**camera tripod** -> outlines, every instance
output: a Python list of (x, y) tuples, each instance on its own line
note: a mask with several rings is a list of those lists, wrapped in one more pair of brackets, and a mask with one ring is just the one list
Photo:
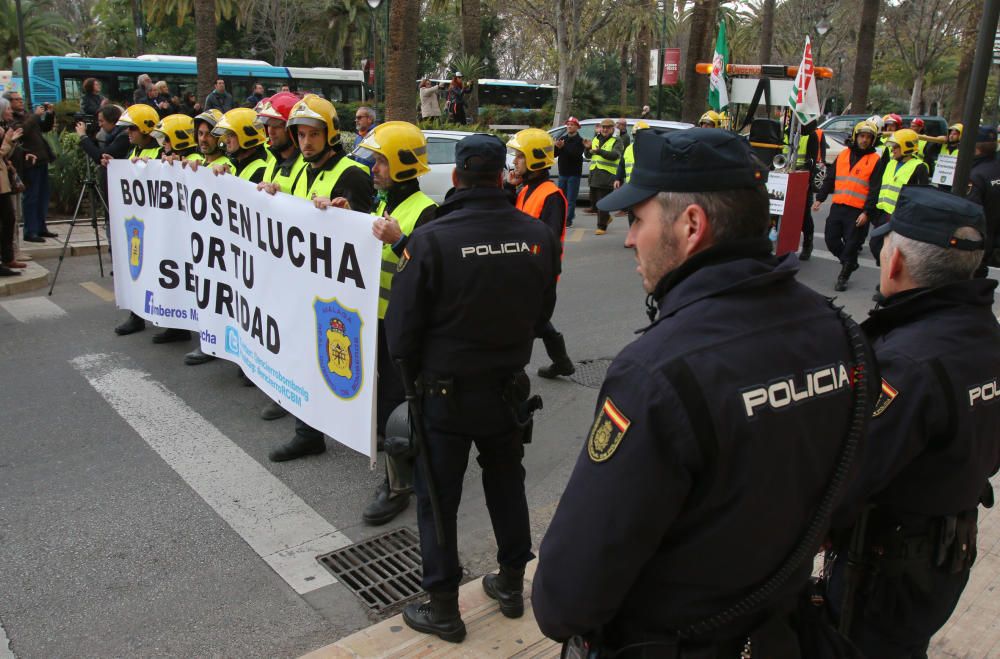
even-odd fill
[[(100, 235), (97, 217), (97, 201), (100, 200), (101, 206), (105, 212), (105, 219), (108, 220), (109, 214), (108, 205), (97, 184), (94, 173), (94, 165), (88, 157), (86, 161), (86, 173), (80, 191), (74, 214), (61, 251), (57, 267), (52, 279), (48, 295), (52, 295), (74, 228), (79, 224), (83, 225), (88, 223), (94, 229), (95, 235), (100, 274), (103, 279), (104, 274)], [(89, 219), (79, 217), (85, 195), (89, 195), (90, 215)]]

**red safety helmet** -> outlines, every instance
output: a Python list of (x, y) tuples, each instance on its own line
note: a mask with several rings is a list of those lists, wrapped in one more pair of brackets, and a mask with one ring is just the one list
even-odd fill
[(891, 122), (896, 124), (897, 128), (902, 128), (903, 125), (901, 116), (895, 113), (891, 113), (884, 116), (883, 119), (884, 123), (888, 123)]
[(578, 127), (580, 127), (580, 123), (578, 119), (574, 117), (571, 116), (566, 120), (565, 124), (568, 125), (573, 124), (577, 126)]
[(915, 127), (924, 128), (925, 124), (924, 120), (918, 117), (912, 119), (910, 126)]
[(268, 98), (263, 100), (261, 109), (257, 112), (260, 120), (272, 119), (276, 119), (287, 122), (291, 110), (298, 101), (301, 100), (298, 96), (290, 92), (280, 92)]

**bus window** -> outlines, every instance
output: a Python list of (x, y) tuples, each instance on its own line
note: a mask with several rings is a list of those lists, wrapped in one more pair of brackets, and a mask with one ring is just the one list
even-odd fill
[(63, 100), (79, 100), (82, 96), (82, 81), (75, 78), (63, 78)]

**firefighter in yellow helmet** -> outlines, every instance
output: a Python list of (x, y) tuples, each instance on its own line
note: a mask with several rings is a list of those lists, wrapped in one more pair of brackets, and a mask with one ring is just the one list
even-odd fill
[(959, 146), (964, 128), (963, 123), (955, 123), (948, 127), (947, 142), (942, 148), (940, 152), (941, 155), (958, 156)]
[(229, 168), (231, 172), (235, 169), (232, 163), (225, 154), (225, 147), (221, 142), (220, 138), (212, 132), (224, 115), (219, 109), (210, 109), (203, 112), (194, 117), (193, 122), (196, 140), (198, 147), (198, 152), (186, 160), (182, 161), (182, 165), (188, 166), (195, 171), (200, 165), (213, 166), (221, 165)]
[[(418, 178), (429, 172), (426, 138), (418, 127), (408, 122), (392, 121), (374, 126), (355, 149), (352, 157), (372, 163), (373, 182), (381, 200), (372, 214), (377, 216), (372, 228), (373, 235), (383, 243), (378, 313), (378, 369), (376, 419), (376, 432), (385, 439), (386, 463), (386, 477), (363, 512), (363, 522), (372, 526), (388, 523), (408, 506), (413, 487), (413, 460), (408, 444), (387, 428), (388, 419), (405, 401), (405, 393), (399, 373), (389, 352), (384, 323), (394, 276), (410, 235), (415, 228), (434, 219), (438, 205), (420, 189)], [(323, 205), (345, 207), (349, 202), (344, 198), (336, 198)]]
[(161, 159), (167, 162), (189, 158), (197, 153), (197, 144), (194, 132), (194, 123), (192, 118), (185, 114), (173, 114), (165, 117), (157, 123), (151, 134), (160, 145), (162, 149)]
[(219, 138), (225, 149), (226, 155), (233, 165), (232, 171), (224, 165), (213, 166), (213, 172), (217, 175), (232, 173), (238, 177), (257, 184), (262, 180), (268, 160), (265, 145), (265, 135), (262, 125), (258, 122), (256, 113), (251, 108), (235, 108), (225, 113), (211, 132)]
[(118, 120), (117, 125), (125, 127), (128, 133), (129, 141), (133, 147), (129, 153), (129, 157), (133, 162), (137, 159), (141, 158), (146, 160), (159, 158), (162, 150), (153, 137), (152, 132), (159, 121), (159, 115), (151, 106), (144, 104), (136, 104), (128, 108)]
[[(328, 208), (334, 199), (343, 198), (343, 204), (353, 210), (365, 213), (372, 211), (373, 190), (368, 168), (347, 157), (341, 139), (336, 111), (332, 103), (315, 95), (307, 95), (291, 108), (286, 125), (290, 137), (307, 163), (297, 174), (291, 185), (292, 193), (302, 198), (311, 199), (318, 208)], [(269, 453), (270, 461), (281, 462), (325, 452), (326, 448), (323, 433), (296, 418), (294, 438)]]
[(702, 128), (719, 128), (721, 124), (721, 116), (713, 110), (707, 110), (700, 118), (697, 125)]
[[(927, 166), (918, 156), (918, 147), (919, 139), (917, 133), (910, 129), (901, 129), (894, 132), (886, 141), (886, 148), (891, 154), (892, 160), (887, 163), (882, 175), (875, 217), (872, 222), (873, 229), (886, 223), (894, 211), (902, 188), (908, 185), (927, 185), (929, 181), (929, 171)], [(873, 256), (878, 264), (884, 236), (873, 236), (869, 243)]]
[[(513, 170), (507, 182), (521, 186), (516, 199), (516, 207), (523, 212), (543, 222), (560, 242), (560, 251), (564, 245), (568, 203), (562, 190), (549, 179), (550, 169), (555, 164), (554, 141), (548, 132), (533, 127), (518, 132), (506, 145), (513, 158)], [(568, 354), (564, 337), (550, 321), (536, 331), (536, 336), (542, 340), (551, 363), (538, 369), (538, 376), (545, 378), (573, 375), (575, 367)]]

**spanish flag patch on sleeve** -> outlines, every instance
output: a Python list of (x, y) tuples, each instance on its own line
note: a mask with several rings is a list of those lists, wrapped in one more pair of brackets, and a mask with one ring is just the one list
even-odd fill
[(597, 463), (606, 461), (614, 454), (628, 430), (631, 422), (618, 408), (609, 397), (607, 397), (596, 418), (589, 435), (587, 446), (588, 454), (592, 461)]
[(886, 411), (886, 410), (898, 394), (898, 391), (894, 388), (884, 379), (881, 380), (881, 391), (873, 412), (873, 418), (879, 416)]
[(404, 247), (403, 253), (397, 265), (397, 272), (403, 271), (410, 259), (409, 251)]

